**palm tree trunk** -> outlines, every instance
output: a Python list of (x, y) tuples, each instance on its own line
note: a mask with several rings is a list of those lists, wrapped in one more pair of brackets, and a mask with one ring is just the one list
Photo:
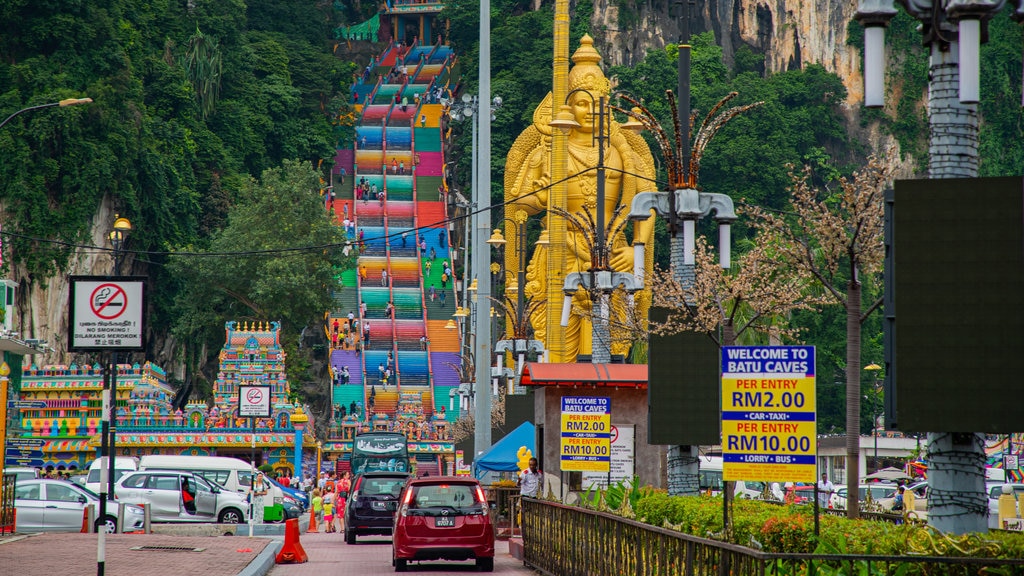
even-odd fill
[(857, 268), (853, 268), (847, 288), (847, 301), (846, 308), (847, 316), (846, 385), (846, 446), (847, 494), (852, 496), (847, 498), (847, 513), (849, 518), (855, 519), (859, 517), (859, 501), (855, 495), (859, 494), (860, 464), (859, 459), (860, 425), (860, 374), (861, 352), (861, 285), (856, 278)]

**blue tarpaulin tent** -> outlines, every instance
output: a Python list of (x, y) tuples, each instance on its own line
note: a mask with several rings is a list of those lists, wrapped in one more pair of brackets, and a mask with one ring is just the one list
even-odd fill
[(525, 422), (519, 426), (495, 444), (488, 450), (474, 460), (473, 468), (475, 477), (479, 478), (485, 473), (490, 471), (499, 472), (518, 472), (518, 453), (521, 447), (526, 447), (531, 453), (535, 454), (535, 426), (530, 422)]

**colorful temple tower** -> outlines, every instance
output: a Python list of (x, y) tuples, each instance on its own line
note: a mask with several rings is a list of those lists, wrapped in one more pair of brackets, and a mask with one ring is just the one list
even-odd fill
[[(173, 408), (174, 391), (167, 383), (164, 371), (152, 363), (118, 366), (116, 405), (117, 456), (141, 456), (151, 454), (182, 454), (232, 456), (248, 461), (252, 450), (251, 443), (256, 436), (256, 464), (270, 463), (276, 471), (290, 473), (294, 470), (296, 437), (292, 416), (303, 410), (289, 401), (289, 386), (285, 374), (285, 354), (280, 345), (280, 326), (276, 323), (256, 323), (239, 326), (237, 322), (227, 322), (225, 343), (220, 353), (220, 366), (213, 392), (213, 403), (191, 402), (179, 411)], [(23, 455), (8, 455), (7, 463), (65, 470), (83, 469), (98, 455), (103, 383), (102, 365), (31, 367), (24, 369), (21, 392), (21, 443), (28, 446)], [(271, 386), (273, 413), (272, 418), (256, 420), (255, 434), (249, 420), (236, 417), (238, 385), (250, 381)], [(301, 458), (304, 475), (315, 472), (317, 442), (311, 433), (302, 438)], [(306, 426), (313, 429), (311, 417)]]

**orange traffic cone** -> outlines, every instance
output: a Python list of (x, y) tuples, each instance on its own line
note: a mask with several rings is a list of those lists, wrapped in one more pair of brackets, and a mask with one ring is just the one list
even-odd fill
[(315, 513), (311, 507), (310, 512), (309, 527), (308, 525), (307, 533), (318, 533), (316, 517)]
[(89, 524), (89, 507), (87, 506), (83, 508), (83, 516), (81, 528), (80, 533), (89, 533), (91, 532)]
[(276, 557), (275, 562), (279, 564), (284, 563), (304, 563), (308, 561), (308, 557), (299, 540), (299, 528), (298, 519), (287, 519), (285, 525), (285, 539), (281, 550)]

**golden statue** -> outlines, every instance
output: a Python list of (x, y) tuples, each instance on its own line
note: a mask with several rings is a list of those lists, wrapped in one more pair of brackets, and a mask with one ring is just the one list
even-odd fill
[[(601, 58), (587, 34), (572, 57), (574, 65), (568, 74), (568, 104), (579, 127), (571, 130), (567, 138), (566, 175), (564, 207), (556, 207), (552, 166), (553, 144), (556, 129), (550, 127), (554, 99), (550, 92), (534, 112), (533, 123), (520, 134), (508, 155), (505, 176), (505, 199), (511, 212), (521, 210), (532, 216), (546, 214), (545, 228), (526, 270), (526, 297), (542, 304), (534, 310), (531, 319), (536, 339), (544, 342), (551, 362), (574, 362), (577, 355), (591, 353), (591, 322), (588, 314), (572, 313), (568, 326), (560, 330), (549, 330), (553, 318), (558, 318), (561, 307), (562, 280), (568, 273), (589, 271), (591, 255), (585, 232), (559, 216), (560, 210), (577, 215), (584, 222), (589, 220), (586, 211), (596, 220), (597, 210), (603, 210), (607, 232), (616, 231), (608, 239), (610, 267), (616, 272), (634, 272), (634, 251), (620, 228), (635, 193), (656, 189), (654, 158), (640, 134), (622, 128), (611, 116), (607, 101), (612, 86), (599, 66)], [(606, 169), (604, 206), (597, 206), (598, 120), (601, 98), (605, 99), (604, 165)], [(653, 248), (654, 216), (645, 221), (634, 223), (632, 241)], [(515, 230), (506, 230), (506, 270), (515, 271), (518, 265), (517, 247)], [(634, 317), (646, 317), (650, 291), (646, 289), (636, 294), (637, 310)], [(574, 310), (590, 311), (589, 297), (581, 290), (574, 298)], [(626, 313), (622, 297), (612, 302), (611, 325), (616, 326), (616, 316)], [(613, 338), (612, 354), (626, 354), (632, 342)], [(653, 263), (653, 249), (644, 250), (644, 276), (649, 278)], [(557, 224), (553, 219), (562, 219), (561, 232), (548, 234)], [(552, 254), (564, 254), (563, 262), (552, 261)], [(555, 241), (560, 234), (565, 241)], [(552, 316), (550, 306), (557, 308)]]

